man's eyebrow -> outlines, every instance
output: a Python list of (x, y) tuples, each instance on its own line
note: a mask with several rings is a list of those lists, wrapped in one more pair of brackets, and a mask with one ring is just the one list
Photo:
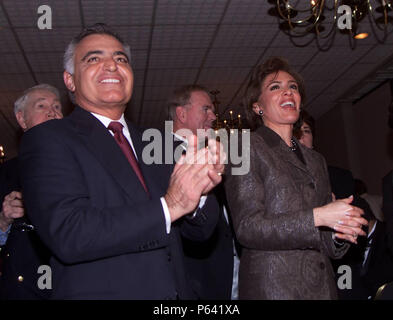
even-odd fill
[(121, 55), (126, 57), (128, 62), (129, 59), (126, 53), (122, 51), (117, 51), (113, 53), (113, 56)]
[[(104, 52), (101, 50), (95, 50), (87, 52), (85, 56), (81, 59), (81, 61), (85, 61), (88, 57), (95, 54), (100, 54), (101, 56)], [(127, 58), (127, 61), (129, 61), (129, 59), (126, 53), (122, 51), (115, 51), (113, 54), (113, 56), (121, 55)]]
[(95, 50), (93, 51), (88, 51), (85, 56), (81, 59), (81, 61), (85, 61), (88, 56), (96, 54), (103, 54), (103, 51), (99, 50)]

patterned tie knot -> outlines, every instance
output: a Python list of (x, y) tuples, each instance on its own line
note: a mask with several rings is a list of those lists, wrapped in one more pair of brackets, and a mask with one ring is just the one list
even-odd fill
[(119, 122), (115, 121), (111, 121), (108, 127), (109, 131), (110, 130), (114, 133), (122, 133), (122, 131), (123, 125)]

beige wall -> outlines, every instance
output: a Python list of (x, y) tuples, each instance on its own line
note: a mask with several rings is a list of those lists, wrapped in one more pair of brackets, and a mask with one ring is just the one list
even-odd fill
[(388, 114), (388, 107), (391, 100), (390, 87), (389, 82), (382, 86), (371, 93), (355, 104), (347, 103), (340, 104), (335, 107), (316, 121), (316, 149), (324, 155), (329, 165), (333, 165), (351, 170), (355, 178), (360, 178), (368, 185), (369, 193), (376, 194), (382, 194), (381, 180), (384, 175), (393, 168), (393, 130), (389, 129), (387, 124)]

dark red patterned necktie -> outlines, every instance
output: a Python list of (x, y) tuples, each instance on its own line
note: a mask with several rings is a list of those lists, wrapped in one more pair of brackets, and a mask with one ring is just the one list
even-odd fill
[(114, 137), (119, 146), (126, 157), (131, 166), (135, 172), (141, 183), (146, 192), (149, 193), (144, 179), (133, 151), (128, 141), (124, 135), (122, 131), (123, 125), (119, 122), (113, 121), (109, 124), (108, 129), (110, 130), (114, 133)]

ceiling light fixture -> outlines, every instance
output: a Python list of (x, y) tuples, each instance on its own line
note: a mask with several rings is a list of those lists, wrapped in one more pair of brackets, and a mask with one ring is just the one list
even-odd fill
[[(393, 10), (393, 0), (313, 0), (309, 1), (279, 0), (267, 0), (274, 6), (267, 12), (271, 15), (278, 17), (280, 22), (279, 26), (281, 30), (290, 36), (295, 45), (300, 46), (308, 45), (311, 41), (316, 40), (320, 49), (328, 49), (333, 43), (334, 35), (338, 31), (349, 36), (350, 45), (352, 49), (357, 45), (355, 39), (364, 39), (373, 31), (377, 39), (381, 43), (385, 41), (389, 30), (388, 30), (393, 21), (393, 17), (389, 16), (389, 12)], [(296, 38), (300, 38), (312, 34), (315, 36), (305, 44), (296, 43)], [(370, 23), (369, 30), (363, 31), (361, 35), (359, 33), (360, 23), (364, 29), (365, 25), (363, 21), (368, 16)]]

